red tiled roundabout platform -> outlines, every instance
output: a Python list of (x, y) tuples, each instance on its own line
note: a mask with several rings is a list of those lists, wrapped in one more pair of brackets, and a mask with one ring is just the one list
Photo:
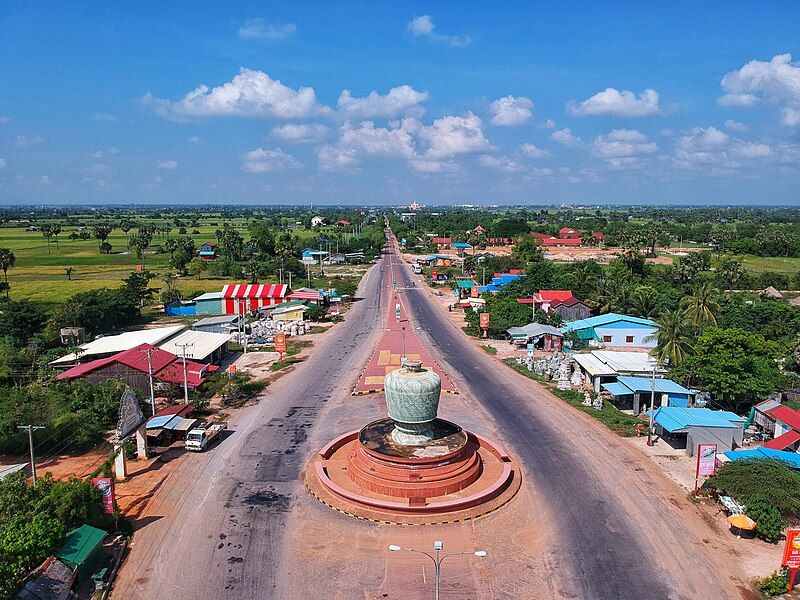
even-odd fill
[(393, 426), (392, 420), (383, 419), (339, 437), (320, 450), (308, 466), (304, 475), (307, 488), (323, 503), (348, 515), (386, 523), (409, 524), (438, 523), (471, 519), (490, 513), (507, 503), (519, 490), (521, 479), (518, 467), (501, 446), (441, 419), (435, 421), (438, 431), (437, 442), (422, 449), (392, 444), (388, 434)]

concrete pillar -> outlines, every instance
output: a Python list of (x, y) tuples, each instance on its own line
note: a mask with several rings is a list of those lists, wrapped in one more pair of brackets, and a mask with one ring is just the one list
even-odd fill
[(141, 460), (146, 460), (148, 456), (148, 445), (146, 432), (146, 428), (143, 424), (136, 432), (136, 442), (138, 457)]
[(640, 395), (637, 391), (634, 394), (633, 404), (632, 409), (635, 416), (639, 415), (641, 411), (640, 408)]
[(115, 469), (115, 475), (117, 479), (123, 479), (127, 478), (127, 466), (126, 461), (125, 452), (123, 448), (121, 448), (121, 444), (114, 444), (114, 451), (117, 452), (114, 463)]

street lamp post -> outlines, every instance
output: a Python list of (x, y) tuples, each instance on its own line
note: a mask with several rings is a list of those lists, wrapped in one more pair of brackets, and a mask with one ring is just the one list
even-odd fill
[(435, 571), (435, 600), (440, 600), (440, 584), (441, 564), (443, 560), (451, 556), (467, 555), (471, 555), (482, 558), (487, 556), (486, 551), (480, 550), (469, 552), (458, 552), (442, 554), (443, 546), (443, 542), (437, 540), (434, 543), (435, 556), (427, 552), (403, 547), (396, 545), (391, 545), (387, 547), (391, 552), (405, 551), (424, 555), (431, 559), (434, 565)]

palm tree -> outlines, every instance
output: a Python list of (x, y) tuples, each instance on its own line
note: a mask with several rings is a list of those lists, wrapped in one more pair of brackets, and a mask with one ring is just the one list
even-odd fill
[(666, 310), (657, 321), (658, 327), (658, 332), (646, 337), (645, 341), (657, 341), (652, 353), (660, 363), (666, 363), (674, 367), (681, 363), (692, 349), (691, 339), (692, 329), (683, 312), (679, 310)]
[(8, 269), (14, 267), (16, 258), (13, 252), (7, 248), (0, 248), (0, 269), (3, 269), (6, 297), (9, 300), (9, 289), (7, 273)]
[(694, 325), (699, 326), (706, 324), (716, 325), (716, 315), (720, 309), (719, 303), (716, 299), (720, 291), (706, 282), (695, 290), (694, 295), (685, 297), (682, 302), (684, 306), (686, 318)]
[(245, 275), (249, 276), (251, 280), (251, 284), (255, 284), (258, 283), (258, 279), (261, 272), (260, 264), (256, 260), (251, 260), (245, 265), (244, 272)]

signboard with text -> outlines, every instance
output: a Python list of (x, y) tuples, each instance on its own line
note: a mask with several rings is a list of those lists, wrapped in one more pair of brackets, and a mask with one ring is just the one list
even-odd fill
[(782, 565), (791, 568), (800, 568), (800, 528), (789, 528), (786, 533), (786, 540), (782, 563)]
[(716, 464), (716, 458), (717, 444), (698, 444), (698, 455), (697, 472), (698, 476), (712, 476), (715, 474)]
[(97, 477), (92, 479), (92, 485), (99, 489), (101, 494), (103, 507), (103, 511), (108, 514), (113, 514), (115, 505), (114, 482), (112, 478)]
[(275, 334), (274, 339), (274, 349), (278, 352), (280, 356), (280, 361), (282, 365), (282, 356), (286, 351), (287, 347), (286, 334), (281, 332)]
[(135, 393), (131, 388), (127, 387), (122, 395), (120, 402), (119, 414), (117, 428), (116, 432), (118, 440), (122, 441), (144, 424), (145, 419)]
[(479, 321), (481, 329), (488, 329), (490, 324), (490, 314), (487, 312), (483, 312), (479, 314)]

